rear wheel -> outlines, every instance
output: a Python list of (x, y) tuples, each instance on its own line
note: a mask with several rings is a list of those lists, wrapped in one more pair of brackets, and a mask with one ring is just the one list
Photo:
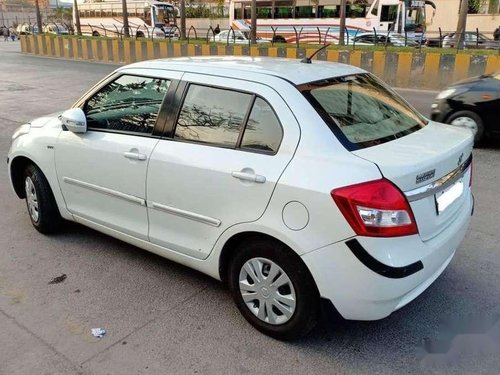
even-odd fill
[(447, 123), (457, 126), (461, 126), (470, 129), (474, 135), (474, 145), (478, 145), (482, 141), (484, 134), (484, 126), (481, 118), (475, 113), (471, 111), (459, 111), (454, 113), (448, 118)]
[(279, 243), (267, 240), (257, 240), (251, 243), (243, 245), (236, 249), (236, 255), (230, 265), (228, 281), (234, 299), (238, 308), (244, 317), (258, 330), (276, 339), (290, 340), (307, 334), (316, 324), (319, 312), (319, 297), (316, 286), (308, 270), (297, 255), (293, 254), (288, 248)]
[(47, 180), (39, 168), (33, 165), (28, 165), (24, 172), (24, 181), (25, 197), (28, 211), (33, 226), (40, 232), (46, 234), (56, 232), (60, 225), (62, 220), (50, 186)]
[(93, 31), (92, 34), (93, 37), (100, 37), (100, 33), (97, 31)]

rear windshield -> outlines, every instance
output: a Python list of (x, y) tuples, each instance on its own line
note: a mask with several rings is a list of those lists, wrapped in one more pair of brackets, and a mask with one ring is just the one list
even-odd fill
[(298, 87), (302, 93), (324, 119), (346, 148), (353, 150), (369, 147), (396, 139), (416, 131), (426, 125), (427, 121), (397, 94), (387, 87), (373, 75), (367, 74), (360, 74), (308, 83)]

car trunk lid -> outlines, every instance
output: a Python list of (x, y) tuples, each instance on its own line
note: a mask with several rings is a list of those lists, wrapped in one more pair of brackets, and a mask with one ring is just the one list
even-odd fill
[(391, 181), (403, 191), (409, 200), (422, 240), (426, 241), (434, 237), (447, 227), (457, 214), (459, 209), (465, 202), (469, 188), (470, 170), (469, 166), (472, 153), (472, 135), (469, 130), (430, 122), (426, 127), (398, 139), (375, 146), (353, 151), (353, 154), (376, 164), (384, 177)]

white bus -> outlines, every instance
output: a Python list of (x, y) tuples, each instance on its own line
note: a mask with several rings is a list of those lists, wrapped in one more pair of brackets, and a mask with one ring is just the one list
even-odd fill
[[(303, 43), (338, 43), (340, 18), (340, 0), (318, 0), (314, 2), (310, 0), (257, 0), (257, 35), (270, 40), (274, 35), (275, 41), (296, 42), (297, 36)], [(374, 31), (378, 33), (388, 32), (405, 33), (409, 39), (418, 39), (424, 36), (426, 24), (426, 6), (436, 8), (432, 1), (424, 0), (371, 0), (365, 5), (361, 2), (348, 4), (346, 11), (346, 38), (352, 38), (356, 33)], [(249, 31), (251, 23), (251, 0), (230, 0), (230, 25), (234, 30)]]
[[(178, 11), (172, 4), (158, 0), (127, 0), (127, 9), (129, 25), (129, 36), (163, 38), (177, 36), (176, 20)], [(85, 2), (78, 5), (81, 29), (83, 34), (95, 36), (108, 36), (115, 37), (124, 33), (123, 26), (123, 9), (121, 0), (103, 0), (99, 1), (91, 0), (86, 0)], [(76, 14), (73, 14), (73, 20), (76, 25)]]

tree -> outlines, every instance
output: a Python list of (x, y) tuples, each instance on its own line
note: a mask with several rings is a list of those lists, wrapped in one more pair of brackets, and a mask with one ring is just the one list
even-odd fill
[(340, 11), (340, 22), (339, 29), (340, 27), (339, 34), (339, 45), (345, 45), (345, 32), (346, 26), (345, 28), (346, 18), (346, 0), (341, 0)]
[(42, 30), (42, 19), (40, 10), (39, 1), (37, 0), (35, 1), (36, 13), (38, 28), (38, 32), (40, 33), (44, 32)]
[(256, 33), (257, 29), (256, 12), (256, 0), (252, 0), (251, 7), (251, 30), (250, 35), (251, 43), (254, 44), (256, 43)]
[(186, 39), (186, 7), (185, 0), (181, 0), (180, 5), (180, 38), (182, 39)]
[(127, 39), (128, 38), (130, 37), (129, 25), (128, 16), (127, 4), (127, 0), (122, 0), (122, 5), (123, 21), (124, 35)]
[(463, 45), (465, 35), (467, 15), (468, 11), (469, 1), (467, 0), (461, 0), (459, 18), (458, 20), (456, 32), (455, 41), (457, 47), (462, 47)]
[(78, 37), (82, 35), (81, 29), (80, 18), (78, 7), (77, 0), (73, 0), (73, 9), (75, 25)]

